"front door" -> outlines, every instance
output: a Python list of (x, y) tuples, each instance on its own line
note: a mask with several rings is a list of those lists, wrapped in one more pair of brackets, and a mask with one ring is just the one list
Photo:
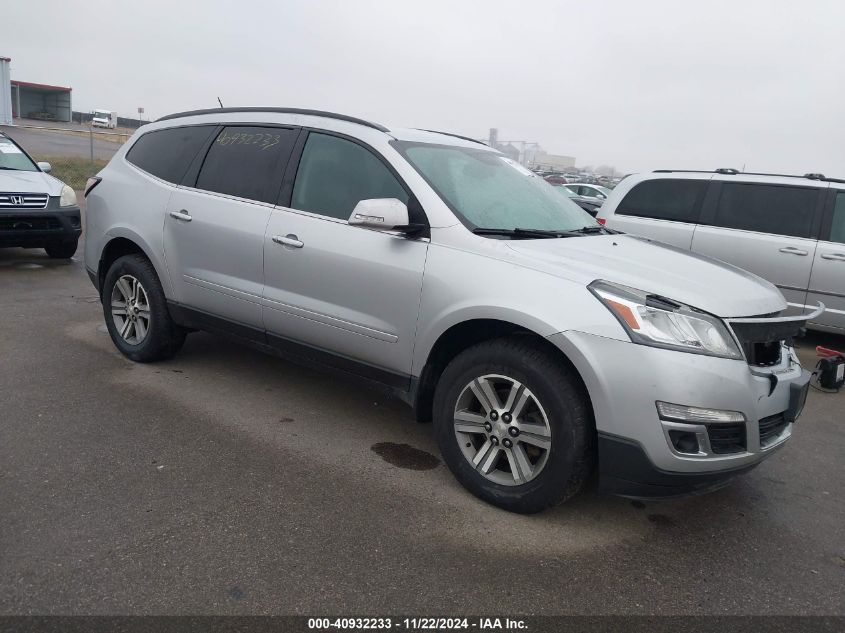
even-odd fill
[(397, 198), (407, 204), (409, 195), (392, 171), (369, 149), (353, 141), (329, 134), (310, 132), (301, 155), (288, 206), (273, 210), (265, 235), (264, 252), (265, 284), (264, 319), (270, 344), (297, 346), (299, 352), (331, 352), (331, 358), (351, 371), (407, 388), (416, 328), (428, 240), (411, 238), (394, 233), (351, 226), (346, 222), (356, 204), (362, 199)]
[(166, 260), (178, 301), (188, 307), (250, 327), (262, 329), (261, 302), (263, 283), (263, 247), (265, 230), (280, 188), (282, 175), (299, 130), (288, 128), (244, 126), (230, 126), (223, 129), (211, 144), (195, 182), (175, 190), (170, 199), (165, 216), (164, 245)]

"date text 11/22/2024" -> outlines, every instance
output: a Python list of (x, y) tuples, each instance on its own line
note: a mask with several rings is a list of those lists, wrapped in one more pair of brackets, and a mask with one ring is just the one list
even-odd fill
[(529, 628), (523, 619), (502, 618), (496, 617), (461, 618), (423, 617), (393, 619), (376, 617), (372, 618), (362, 617), (340, 618), (308, 618), (308, 630), (382, 630), (399, 629), (409, 631), (449, 630), (474, 630), (478, 631), (523, 630)]

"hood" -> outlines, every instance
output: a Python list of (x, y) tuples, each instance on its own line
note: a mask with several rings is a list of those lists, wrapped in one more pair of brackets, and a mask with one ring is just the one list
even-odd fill
[(787, 303), (777, 288), (769, 282), (749, 272), (729, 264), (668, 245), (643, 238), (620, 234), (556, 239), (509, 241), (507, 246), (517, 253), (523, 265), (587, 284), (597, 279), (601, 279), (663, 296), (724, 318), (762, 315), (781, 311), (787, 307)]
[(63, 183), (57, 179), (43, 172), (24, 171), (4, 170), (0, 170), (0, 192), (39, 193), (45, 193), (51, 196), (60, 196)]

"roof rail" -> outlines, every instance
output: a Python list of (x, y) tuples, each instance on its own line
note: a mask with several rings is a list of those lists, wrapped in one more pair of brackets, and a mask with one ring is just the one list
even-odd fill
[(420, 131), (423, 131), (452, 137), (483, 145), (489, 147), (487, 144), (480, 140), (456, 134), (452, 133), (445, 132), (433, 130), (416, 128)]
[(316, 116), (341, 120), (365, 126), (387, 133), (389, 129), (381, 125), (354, 117), (325, 111), (296, 108), (266, 107), (228, 107), (224, 108), (212, 108), (181, 112), (167, 115), (156, 120), (163, 121), (198, 115), (221, 113), (244, 113), (259, 112), (293, 114)]
[(742, 172), (732, 168), (720, 168), (712, 171), (706, 170), (689, 170), (661, 169), (653, 170), (653, 173), (716, 173), (724, 175), (740, 175), (781, 177), (790, 178), (801, 178), (826, 182), (845, 183), (845, 179), (827, 177), (823, 174), (817, 173), (808, 173), (803, 175), (791, 174), (764, 173), (754, 172)]

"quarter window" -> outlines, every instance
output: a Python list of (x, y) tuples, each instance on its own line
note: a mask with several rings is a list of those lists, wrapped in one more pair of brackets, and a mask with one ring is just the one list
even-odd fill
[(179, 184), (191, 162), (213, 131), (214, 126), (189, 126), (146, 132), (132, 146), (127, 154), (126, 159), (141, 169), (168, 182)]
[(836, 195), (829, 241), (841, 243), (845, 244), (845, 192), (840, 192)]
[(814, 188), (725, 182), (722, 189), (713, 224), (722, 227), (804, 238), (810, 237), (814, 211), (818, 197), (818, 190)]
[(311, 133), (304, 148), (298, 169), (290, 207), (347, 221), (358, 202), (365, 199), (396, 198), (407, 204), (408, 196), (398, 180), (382, 162), (367, 149), (349, 140), (325, 134)]
[(698, 212), (708, 180), (676, 179), (656, 179), (642, 182), (634, 186), (620, 203), (615, 214), (693, 223), (698, 221)]

